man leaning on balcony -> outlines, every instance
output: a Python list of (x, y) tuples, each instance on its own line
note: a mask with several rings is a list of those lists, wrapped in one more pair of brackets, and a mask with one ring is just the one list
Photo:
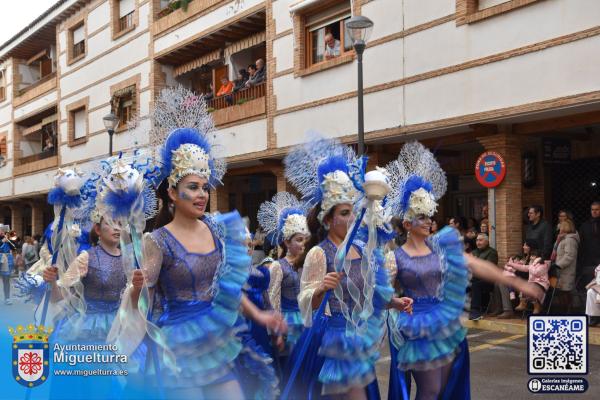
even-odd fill
[(252, 87), (264, 82), (266, 79), (266, 73), (264, 61), (263, 59), (259, 59), (256, 61), (256, 65), (257, 69), (255, 73), (250, 78), (246, 83), (246, 87)]

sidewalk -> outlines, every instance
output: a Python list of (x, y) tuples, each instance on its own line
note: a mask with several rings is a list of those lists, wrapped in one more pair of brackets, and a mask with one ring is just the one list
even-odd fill
[[(477, 329), (514, 334), (518, 334), (527, 335), (527, 318), (523, 319), (518, 318), (512, 319), (498, 319), (494, 317), (489, 317), (485, 316), (482, 320), (472, 321), (465, 318), (462, 322), (464, 326), (470, 329)], [(596, 326), (594, 327), (589, 327), (588, 334), (588, 343), (594, 345), (600, 345), (600, 327)]]

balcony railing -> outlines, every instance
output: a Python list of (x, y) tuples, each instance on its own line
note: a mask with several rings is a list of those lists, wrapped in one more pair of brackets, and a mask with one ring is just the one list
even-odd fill
[(28, 86), (19, 90), (18, 95), (20, 96), (22, 95), (33, 88), (38, 86), (44, 83), (54, 79), (56, 78), (56, 72), (53, 72), (49, 74), (42, 77)]
[(133, 27), (133, 21), (134, 11), (133, 11), (128, 14), (124, 16), (119, 19), (119, 32), (121, 32), (132, 27)]
[(73, 54), (72, 58), (76, 58), (85, 53), (85, 41), (81, 41), (73, 45)]
[(22, 165), (41, 160), (55, 156), (57, 155), (56, 147), (51, 148), (32, 155), (23, 157), (19, 159), (19, 165)]
[[(178, 9), (183, 8), (183, 2), (180, 0), (176, 0), (169, 2), (169, 4), (158, 12), (158, 18), (161, 18), (172, 13), (173, 12)], [(188, 0), (186, 5), (185, 8), (187, 8), (187, 4), (191, 3), (194, 0)]]
[(261, 83), (261, 84), (247, 88), (222, 96), (213, 99), (208, 102), (208, 107), (217, 110), (236, 105), (240, 105), (251, 100), (257, 99), (265, 96), (266, 90), (266, 83)]

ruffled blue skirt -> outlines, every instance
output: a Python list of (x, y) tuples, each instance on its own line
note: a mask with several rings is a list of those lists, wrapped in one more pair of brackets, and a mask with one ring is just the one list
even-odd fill
[[(273, 357), (273, 348), (271, 343), (271, 339), (266, 328), (257, 324), (250, 320), (247, 320), (251, 335), (258, 346), (260, 346), (262, 351), (266, 353), (271, 357)], [(264, 310), (266, 309), (263, 299), (263, 289), (252, 288), (244, 291), (248, 297), (259, 309)]]
[(245, 393), (253, 393), (253, 398), (268, 399), (276, 397), (278, 380), (271, 365), (272, 359), (254, 340), (243, 319), (239, 316), (234, 324), (230, 327), (222, 319), (222, 315), (213, 302), (201, 301), (192, 301), (188, 302), (170, 302), (157, 324), (162, 329), (170, 348), (175, 355), (180, 372), (176, 373), (169, 369), (162, 368), (164, 387), (189, 388), (198, 387), (200, 393), (203, 386), (225, 382), (229, 380), (239, 380)]
[(308, 349), (304, 355), (301, 368), (296, 378), (289, 399), (313, 399), (326, 398), (326, 394), (343, 393), (354, 387), (367, 387), (368, 399), (378, 399), (379, 395), (374, 366), (377, 354), (372, 354), (359, 337), (351, 337), (346, 335), (346, 321), (342, 314), (333, 314), (333, 316), (322, 316), (320, 321), (314, 321), (313, 329), (306, 329), (300, 337), (293, 351), (286, 369), (288, 371), (287, 376), (298, 358), (302, 357), (301, 350), (305, 341), (309, 340)]
[[(98, 351), (80, 351), (74, 350), (65, 352), (65, 359), (55, 358), (52, 367), (53, 371), (65, 371), (63, 375), (52, 374), (49, 380), (50, 384), (50, 399), (65, 399), (82, 398), (95, 399), (120, 398), (123, 393), (124, 382), (118, 380), (127, 376), (129, 369), (126, 363), (99, 364), (95, 363), (77, 363), (73, 365), (67, 361), (70, 356), (84, 356), (96, 353), (107, 356), (120, 353), (108, 350)], [(87, 309), (84, 319), (76, 325), (74, 316), (61, 318), (56, 324), (55, 329), (49, 340), (52, 348), (55, 344), (66, 345), (106, 345), (106, 340), (119, 305), (118, 302), (110, 302), (94, 300), (87, 300)], [(92, 372), (99, 369), (104, 370), (114, 370), (116, 375), (112, 376), (82, 376), (82, 371)]]
[(304, 330), (304, 326), (297, 300), (292, 300), (282, 297), (281, 300), (281, 307), (282, 315), (288, 326), (288, 330), (286, 340), (286, 350), (290, 353)]

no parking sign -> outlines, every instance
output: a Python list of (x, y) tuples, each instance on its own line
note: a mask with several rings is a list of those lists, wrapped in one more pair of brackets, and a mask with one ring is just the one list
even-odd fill
[(504, 159), (499, 153), (492, 151), (487, 151), (480, 155), (475, 166), (475, 175), (479, 183), (486, 188), (493, 188), (498, 186), (504, 180), (506, 173), (506, 164)]

